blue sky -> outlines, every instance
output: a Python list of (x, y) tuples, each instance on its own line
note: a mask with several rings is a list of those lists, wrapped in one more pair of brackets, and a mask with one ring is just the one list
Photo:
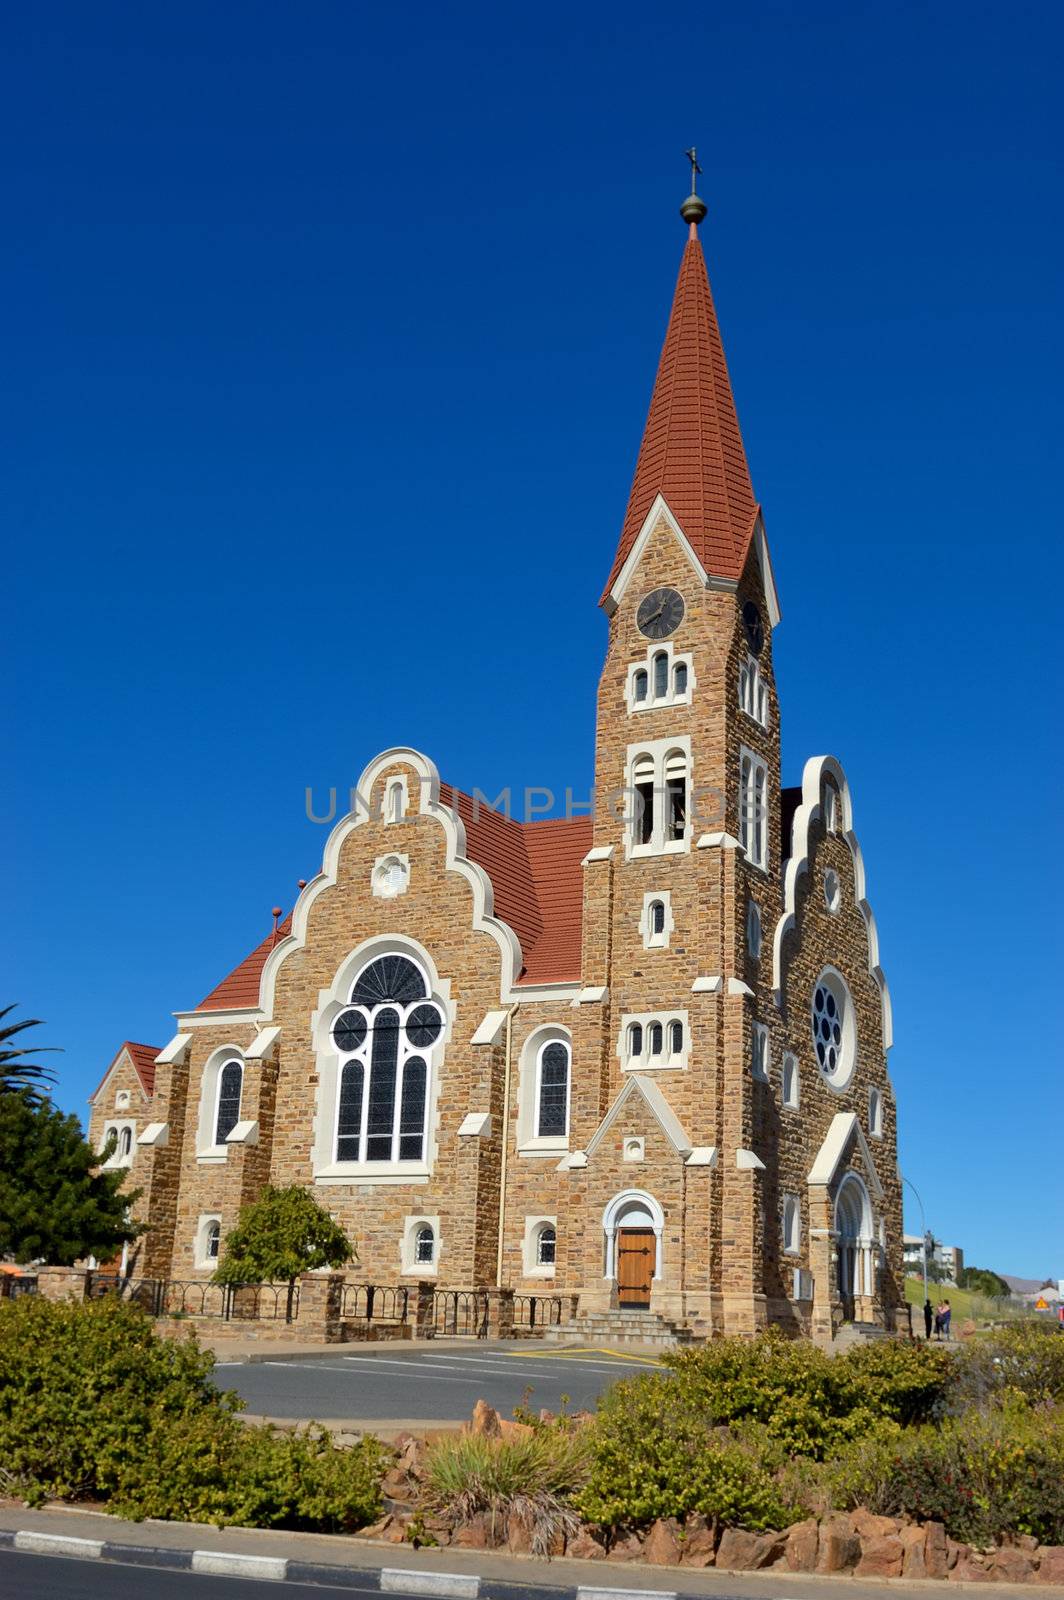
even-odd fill
[(8, 756), (2, 790), (8, 910), (4, 991), (62, 1047), (60, 1101), (78, 1111), (122, 1038), (165, 1043), (172, 1010), (192, 1006), (267, 930), (319, 863), (325, 831), (304, 816), (305, 787), (350, 784), (379, 748), (413, 742), (461, 786), (590, 785), (595, 685), (606, 632), (596, 601), (616, 543), (680, 254), (686, 145), (698, 143), (710, 213), (702, 231), (754, 482), (763, 503), (785, 617), (776, 637), (787, 782), (810, 753), (835, 752), (848, 768), (894, 1009), (902, 1159), (936, 1232), (999, 1271), (1061, 1274), (1059, 972), (1059, 496), (1049, 474), (1060, 435), (1059, 9), (1044, 5), (569, 6), (113, 5), (11, 11), (0, 78), (8, 246), (0, 264), (5, 320), (0, 459), (5, 558)]

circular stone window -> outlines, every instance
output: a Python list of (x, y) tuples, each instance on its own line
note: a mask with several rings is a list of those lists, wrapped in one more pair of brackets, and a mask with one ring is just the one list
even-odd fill
[(842, 1090), (848, 1083), (853, 1071), (856, 1048), (856, 1034), (853, 1005), (849, 991), (841, 975), (832, 969), (825, 969), (818, 980), (814, 991), (811, 1016), (813, 1040), (817, 1063), (823, 1077), (832, 1088)]
[(827, 868), (824, 874), (823, 885), (825, 904), (830, 912), (838, 912), (841, 898), (841, 887), (838, 873), (832, 868)]

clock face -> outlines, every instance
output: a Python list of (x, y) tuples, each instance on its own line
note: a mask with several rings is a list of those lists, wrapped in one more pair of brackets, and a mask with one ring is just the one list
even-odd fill
[(759, 655), (763, 647), (764, 639), (764, 630), (761, 615), (758, 607), (754, 601), (749, 600), (744, 603), (742, 614), (743, 624), (749, 646), (754, 655)]
[(636, 620), (640, 631), (648, 638), (661, 639), (670, 635), (678, 628), (685, 614), (685, 606), (682, 596), (674, 589), (663, 587), (653, 591), (644, 598), (639, 607)]

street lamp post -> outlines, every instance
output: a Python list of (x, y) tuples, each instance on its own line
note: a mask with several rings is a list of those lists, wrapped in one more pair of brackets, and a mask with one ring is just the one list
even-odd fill
[(916, 1198), (920, 1209), (923, 1234), (922, 1246), (923, 1281), (925, 1300), (925, 1306), (928, 1299), (928, 1275), (927, 1266), (929, 1233), (926, 1227), (926, 1220), (922, 1200), (915, 1186), (912, 1182), (903, 1176), (903, 1181), (912, 1191)]

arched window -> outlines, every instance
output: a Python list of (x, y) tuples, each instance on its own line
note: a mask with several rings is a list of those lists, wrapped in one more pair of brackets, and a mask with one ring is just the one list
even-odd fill
[(243, 1064), (235, 1058), (224, 1062), (219, 1071), (216, 1115), (215, 1120), (215, 1145), (224, 1145), (229, 1135), (240, 1120), (243, 1071)]
[(783, 1057), (782, 1070), (782, 1097), (783, 1105), (790, 1109), (797, 1109), (799, 1104), (799, 1078), (797, 1061), (793, 1055), (788, 1054)]
[(882, 1098), (878, 1089), (872, 1087), (869, 1091), (869, 1114), (868, 1119), (870, 1136), (878, 1138), (882, 1137)]
[(221, 1226), (219, 1221), (215, 1220), (208, 1224), (204, 1235), (205, 1255), (208, 1261), (217, 1261), (219, 1257), (220, 1247)]
[(665, 930), (665, 922), (666, 918), (664, 901), (656, 900), (651, 903), (650, 910), (650, 924), (652, 935), (662, 935)]
[(128, 1126), (121, 1129), (118, 1148), (119, 1158), (121, 1159), (129, 1157), (131, 1153), (132, 1141), (132, 1131)]
[(369, 1163), (422, 1160), (424, 1156), (428, 1091), (429, 1055), (442, 1036), (444, 1023), (442, 1008), (431, 998), (426, 977), (417, 964), (405, 956), (388, 955), (371, 962), (353, 983), (349, 1005), (333, 1022), (332, 1039), (341, 1058), (335, 1146), (337, 1161)]
[(682, 1021), (674, 1020), (669, 1025), (669, 1044), (670, 1054), (679, 1055), (683, 1052), (684, 1032)]
[(633, 689), (633, 698), (636, 703), (642, 703), (647, 700), (649, 683), (647, 670), (640, 669), (634, 674)]
[(402, 820), (405, 810), (405, 787), (403, 780), (399, 778), (390, 781), (387, 787), (385, 809), (385, 821), (390, 823)]
[(628, 1032), (628, 1055), (632, 1058), (636, 1058), (642, 1055), (643, 1047), (643, 1028), (640, 1023), (634, 1022), (630, 1026)]
[(537, 1266), (554, 1266), (556, 1261), (556, 1228), (550, 1224), (545, 1224), (539, 1228), (536, 1237), (536, 1245), (535, 1258)]
[(740, 667), (739, 686), (739, 695), (740, 707), (748, 715), (763, 726), (767, 726), (767, 690), (761, 675), (759, 666), (754, 656), (749, 656)]
[(687, 817), (687, 757), (682, 751), (674, 750), (666, 755), (664, 764), (665, 786), (665, 836), (667, 840), (682, 840), (685, 834)]
[(663, 1025), (656, 1021), (650, 1024), (648, 1031), (648, 1038), (649, 1052), (652, 1057), (661, 1055), (663, 1050)]
[(678, 697), (686, 694), (688, 683), (688, 670), (686, 662), (678, 662), (674, 668), (673, 683), (674, 695)]
[(744, 749), (741, 758), (739, 808), (740, 842), (751, 864), (763, 867), (767, 865), (767, 829), (766, 806), (767, 770), (765, 761)]
[(669, 656), (664, 652), (660, 652), (653, 657), (654, 693), (655, 699), (664, 699), (668, 696), (669, 673)]
[(751, 900), (748, 904), (747, 919), (747, 948), (750, 959), (756, 962), (760, 960), (762, 945), (762, 923), (759, 909), (755, 901)]
[(783, 1248), (786, 1253), (795, 1254), (800, 1253), (801, 1243), (801, 1228), (800, 1205), (797, 1197), (790, 1195), (784, 1197), (783, 1218)]
[(417, 1229), (415, 1237), (414, 1260), (416, 1265), (432, 1265), (435, 1260), (436, 1242), (434, 1230), (430, 1225), (424, 1224)]
[(569, 1085), (570, 1073), (570, 1047), (565, 1041), (552, 1040), (541, 1046), (537, 1061), (536, 1116), (536, 1136), (541, 1137), (564, 1137), (568, 1132)]
[(654, 833), (655, 805), (654, 760), (648, 753), (637, 757), (633, 767), (634, 812), (633, 823), (633, 837), (636, 843), (646, 845), (652, 842)]

